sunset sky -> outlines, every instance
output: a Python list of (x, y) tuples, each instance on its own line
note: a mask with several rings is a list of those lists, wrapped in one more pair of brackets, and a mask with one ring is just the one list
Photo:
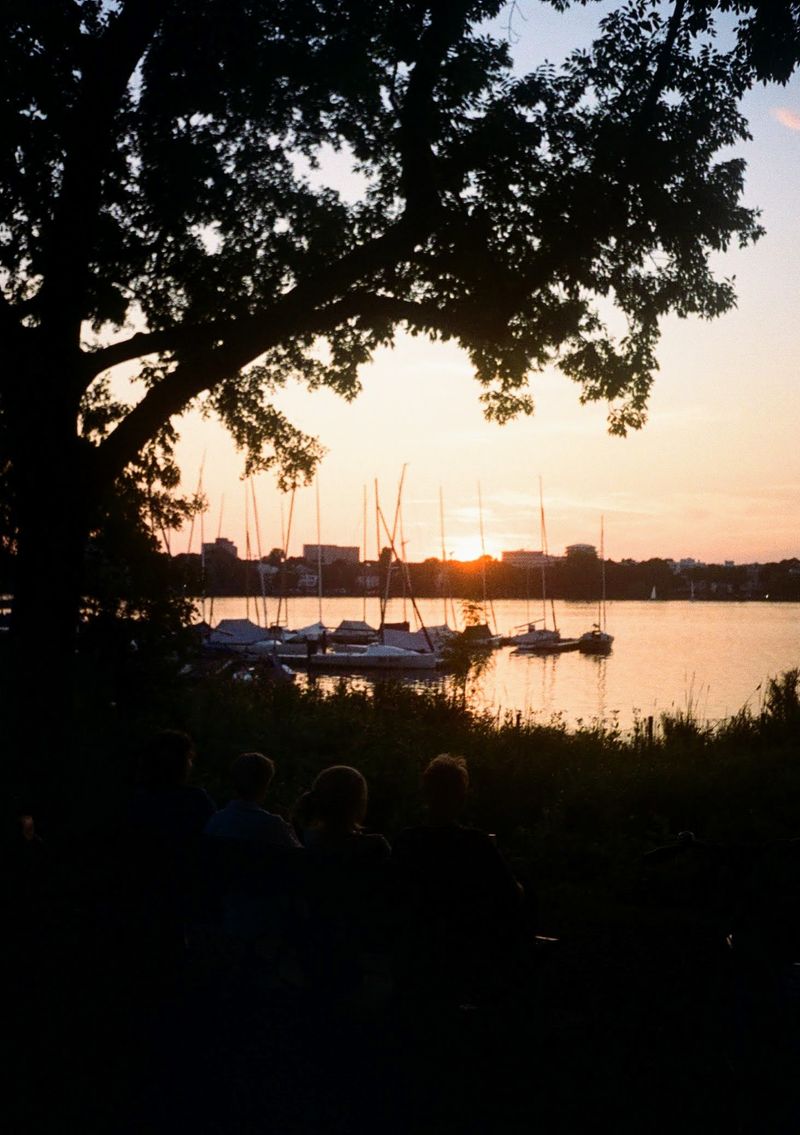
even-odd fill
[[(600, 515), (604, 514), (608, 557), (691, 556), (706, 562), (772, 560), (800, 555), (800, 412), (797, 391), (800, 338), (800, 78), (785, 87), (757, 88), (744, 106), (754, 139), (743, 149), (748, 162), (746, 203), (760, 206), (767, 234), (754, 248), (718, 257), (719, 273), (736, 277), (738, 309), (712, 323), (671, 319), (665, 323), (648, 424), (625, 440), (607, 436), (603, 405), (580, 406), (578, 387), (553, 370), (531, 377), (537, 414), (502, 427), (484, 422), (468, 361), (458, 348), (399, 336), (394, 350), (381, 351), (362, 375), (364, 391), (350, 406), (328, 393), (289, 388), (278, 401), (297, 426), (319, 437), (328, 450), (319, 472), (322, 542), (363, 545), (362, 493), (367, 484), (370, 503), (367, 536), (368, 555), (375, 556), (373, 481), (378, 478), (384, 511), (391, 512), (402, 465), (408, 463), (403, 507), (408, 558), (440, 555), (439, 488), (445, 497), (445, 550), (459, 559), (480, 555), (478, 483), (482, 491), (486, 551), (498, 557), (502, 549), (538, 548), (538, 477), (543, 479), (550, 551), (560, 554), (569, 542), (598, 542)], [(220, 427), (191, 415), (182, 423), (179, 456), (187, 489), (195, 486), (202, 457), (206, 453), (204, 486), (210, 507), (203, 523), (207, 541), (221, 531), (245, 550), (243, 460)], [(524, 72), (546, 56), (555, 61), (590, 37), (590, 14), (583, 8), (564, 17), (528, 2), (514, 24), (516, 65)], [(255, 479), (262, 552), (281, 544), (281, 496), (267, 475)], [(315, 489), (298, 490), (289, 553), (300, 554), (303, 542), (316, 542)], [(335, 158), (324, 165), (321, 177), (348, 194), (358, 188)], [(188, 532), (170, 534), (171, 551), (186, 550)], [(251, 552), (257, 554), (255, 526), (251, 523)], [(199, 550), (199, 526), (195, 527), (193, 551)]]

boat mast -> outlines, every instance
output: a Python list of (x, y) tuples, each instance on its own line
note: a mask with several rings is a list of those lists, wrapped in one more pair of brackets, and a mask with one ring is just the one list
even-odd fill
[(363, 486), (363, 552), (362, 575), (363, 589), (362, 620), (366, 623), (367, 607), (367, 506), (367, 488), (366, 483)]
[(318, 621), (322, 625), (322, 557), (321, 534), (320, 503), (319, 480), (318, 475), (315, 480), (316, 496), (316, 513), (317, 547), (318, 587)]
[[(203, 548), (204, 536), (203, 521), (205, 510), (203, 507), (200, 511), (200, 562), (201, 618), (205, 619), (204, 569), (204, 552)], [(199, 470), (196, 494), (196, 505), (199, 505), (202, 496), (203, 478), (206, 454), (204, 450)], [(186, 554), (191, 555), (195, 525), (196, 511), (192, 511)]]
[[(246, 617), (249, 621), (250, 591), (250, 574), (248, 569), (251, 561), (251, 546), (249, 522), (248, 491), (247, 481), (244, 485), (245, 541), (245, 561), (246, 565), (245, 572), (245, 587)], [(255, 613), (257, 618), (257, 606)]]
[(401, 562), (403, 566), (401, 570), (402, 596), (402, 617), (404, 622), (407, 621), (407, 597), (408, 593), (407, 580), (408, 572), (406, 556), (406, 544), (403, 519), (402, 502), (399, 502), (398, 514), (401, 554)]
[(259, 577), (262, 602), (262, 610), (265, 628), (269, 626), (268, 619), (268, 611), (262, 559), (262, 549), (260, 533), (260, 525), (253, 479), (250, 477), (250, 485), (253, 515), (255, 524), (256, 538), (256, 544), (258, 560), (258, 573)]
[(447, 566), (445, 540), (444, 518), (443, 493), (440, 485), (439, 491), (440, 534), (441, 538), (442, 570), (441, 578), (442, 582), (443, 607), (444, 625), (447, 626), (447, 595), (448, 591), (447, 582)]
[[(549, 549), (543, 503), (542, 479), (540, 475), (539, 480), (540, 506), (540, 519), (542, 552), (543, 556), (542, 563), (542, 593), (544, 625), (546, 629), (547, 622), (546, 599), (546, 569), (549, 558)], [(554, 602), (551, 596), (550, 602), (553, 630), (558, 631)]]
[[(199, 501), (202, 491), (204, 467), (206, 454), (204, 450), (199, 469), (197, 489), (195, 495), (196, 501)], [(187, 555), (191, 554), (195, 524), (195, 517), (196, 513), (194, 510), (192, 513), (188, 538)]]
[(543, 627), (547, 627), (546, 584), (546, 532), (543, 502), (543, 495), (542, 478), (539, 474), (540, 520), (540, 537), (541, 553), (542, 557), (541, 562), (541, 593), (542, 591)]
[(410, 576), (407, 572), (407, 565), (397, 557), (395, 541), (397, 522), (397, 515), (395, 515), (395, 522), (391, 533), (382, 512), (379, 507), (378, 511), (379, 519), (383, 526), (389, 541), (391, 553), (401, 565), (401, 570), (406, 571), (410, 601), (417, 620), (430, 650), (435, 650), (418, 607), (410, 582)]
[[(286, 528), (284, 528), (284, 502), (280, 501), (280, 537), (283, 547), (280, 551), (284, 553), (284, 557), (280, 564), (280, 569), (278, 591), (278, 612), (275, 618), (276, 627), (280, 627), (280, 609), (284, 602), (286, 586), (286, 558), (292, 538), (292, 521), (294, 514), (294, 498), (298, 486), (292, 485), (292, 494), (289, 498), (289, 518)], [(286, 598), (286, 606), (284, 614), (287, 624), (289, 620), (289, 600)]]
[(200, 541), (201, 545), (200, 564), (201, 605), (201, 611), (202, 619), (205, 620), (206, 606), (206, 586), (205, 563), (205, 542), (204, 538), (205, 528), (205, 514), (206, 510), (205, 507), (201, 510), (200, 517)]
[[(223, 493), (221, 497), (220, 509), (217, 533), (217, 540), (221, 539), (222, 526), (225, 498)], [(214, 602), (214, 597), (213, 593), (210, 597), (209, 616), (209, 623), (211, 624), (213, 620)]]
[(601, 631), (605, 633), (606, 627), (606, 578), (605, 565), (604, 542), (604, 516), (601, 514), (600, 548), (601, 566), (601, 597), (598, 614)]
[(478, 484), (479, 527), (482, 557), (481, 559), (482, 575), (483, 605), (483, 613), (484, 621), (488, 623), (487, 610), (487, 603), (491, 613), (493, 626), (496, 630), (496, 619), (492, 600), (488, 600), (487, 589), (486, 564), (486, 552), (483, 516), (482, 495), (480, 481)]
[(374, 480), (374, 491), (376, 534), (376, 566), (378, 577), (378, 585), (377, 594), (379, 606), (379, 629), (382, 625), (385, 608), (380, 586), (380, 554), (381, 556), (379, 490), (377, 477)]

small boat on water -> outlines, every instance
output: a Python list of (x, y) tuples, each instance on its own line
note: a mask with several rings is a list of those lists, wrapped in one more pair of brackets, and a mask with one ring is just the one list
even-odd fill
[(578, 648), (581, 653), (602, 655), (610, 653), (614, 639), (614, 636), (603, 630), (599, 624), (594, 624), (592, 630), (581, 635), (578, 641)]
[(535, 623), (529, 623), (526, 630), (519, 628), (517, 633), (510, 635), (503, 639), (503, 645), (511, 645), (516, 648), (514, 653), (560, 653), (578, 649), (578, 638), (564, 638), (556, 627), (537, 627)]
[(338, 626), (328, 635), (328, 640), (334, 644), (346, 644), (367, 645), (378, 640), (378, 631), (363, 620), (342, 620)]
[[(548, 627), (546, 566), (549, 561), (549, 553), (543, 499), (542, 481), (540, 476), (539, 481), (540, 511), (540, 536), (542, 552), (541, 573), (542, 617), (527, 624), (527, 629), (517, 628), (519, 633), (508, 636), (505, 642), (516, 647), (514, 654), (554, 654), (577, 650), (580, 642), (577, 638), (563, 638), (558, 628), (553, 600), (550, 599), (552, 627)], [(540, 621), (543, 626), (536, 626)]]
[(580, 640), (576, 638), (563, 638), (558, 630), (544, 632), (543, 637), (517, 643), (513, 654), (558, 654), (578, 650), (580, 646)]
[[(606, 584), (604, 542), (604, 518), (601, 516), (600, 550), (601, 574), (601, 594), (598, 604), (598, 619), (593, 625), (591, 630), (581, 635), (578, 648), (582, 654), (607, 655), (611, 652), (614, 636), (606, 631)], [(655, 598), (655, 588), (653, 588), (653, 598)]]
[(304, 661), (311, 672), (409, 671), (418, 670), (435, 670), (439, 663), (437, 655), (430, 651), (424, 653), (378, 643), (364, 645), (355, 645), (343, 646), (337, 649), (311, 655)]
[(472, 646), (482, 648), (491, 649), (498, 648), (501, 644), (501, 636), (493, 633), (487, 623), (466, 625), (461, 633), (462, 640)]

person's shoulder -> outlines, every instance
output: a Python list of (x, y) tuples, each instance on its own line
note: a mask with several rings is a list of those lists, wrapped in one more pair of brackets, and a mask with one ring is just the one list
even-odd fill
[(422, 825), (405, 827), (395, 836), (392, 842), (393, 853), (402, 855), (412, 853), (422, 846), (429, 842), (431, 829)]
[(200, 814), (206, 814), (209, 819), (217, 812), (215, 803), (209, 794), (204, 788), (193, 785), (184, 785), (181, 790), (184, 799), (191, 808)]
[(378, 861), (391, 857), (392, 849), (389, 843), (381, 833), (360, 833), (355, 839), (352, 845), (357, 854), (364, 858), (368, 858), (372, 861)]
[(261, 809), (257, 814), (264, 835), (269, 841), (292, 847), (302, 847), (291, 824), (278, 814)]
[(222, 808), (213, 812), (207, 821), (204, 830), (204, 834), (210, 835), (214, 835), (225, 829), (228, 825), (230, 821), (230, 803)]

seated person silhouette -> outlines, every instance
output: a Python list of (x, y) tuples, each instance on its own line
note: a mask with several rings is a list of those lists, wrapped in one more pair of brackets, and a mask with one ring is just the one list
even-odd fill
[(495, 971), (515, 945), (522, 927), (522, 890), (496, 848), (493, 836), (460, 823), (468, 795), (469, 775), (465, 758), (442, 753), (430, 762), (422, 775), (422, 790), (428, 813), (426, 824), (403, 830), (393, 843), (393, 859), (406, 920), (397, 955), (398, 986), (429, 999), (462, 1002), (480, 999), (491, 986)]
[(281, 817), (266, 810), (264, 805), (275, 770), (274, 761), (259, 752), (246, 752), (236, 758), (231, 767), (231, 780), (235, 795), (228, 804), (209, 819), (205, 827), (205, 834), (219, 838), (252, 841), (278, 847), (297, 848), (301, 846), (292, 827)]
[(253, 942), (270, 934), (280, 936), (289, 930), (295, 910), (298, 885), (296, 857), (301, 852), (301, 845), (292, 827), (278, 815), (265, 810), (264, 805), (275, 770), (274, 761), (259, 752), (246, 752), (236, 758), (231, 765), (231, 780), (235, 795), (225, 807), (213, 815), (206, 825), (206, 867), (213, 899), (220, 903), (223, 929), (231, 936)]
[(165, 730), (155, 735), (141, 756), (138, 786), (129, 804), (125, 861), (124, 900), (132, 926), (140, 934), (138, 948), (156, 957), (180, 959), (185, 947), (185, 923), (194, 903), (201, 833), (216, 809), (210, 796), (201, 788), (188, 784), (195, 755), (193, 742), (187, 734), (176, 730)]
[(215, 806), (205, 789), (187, 784), (195, 757), (194, 743), (186, 733), (176, 730), (165, 730), (156, 734), (144, 751), (140, 761), (138, 786), (129, 806), (128, 817), (130, 826), (138, 832), (168, 841), (180, 843), (200, 834), (215, 810)]
[(310, 791), (302, 796), (296, 805), (294, 818), (307, 852), (307, 896), (310, 914), (306, 955), (306, 966), (309, 977), (318, 989), (333, 992), (346, 992), (360, 985), (363, 976), (362, 963), (364, 952), (374, 947), (380, 928), (379, 908), (386, 896), (386, 872), (392, 850), (383, 835), (363, 831), (368, 801), (368, 783), (359, 771), (349, 766), (333, 766), (318, 774)]

